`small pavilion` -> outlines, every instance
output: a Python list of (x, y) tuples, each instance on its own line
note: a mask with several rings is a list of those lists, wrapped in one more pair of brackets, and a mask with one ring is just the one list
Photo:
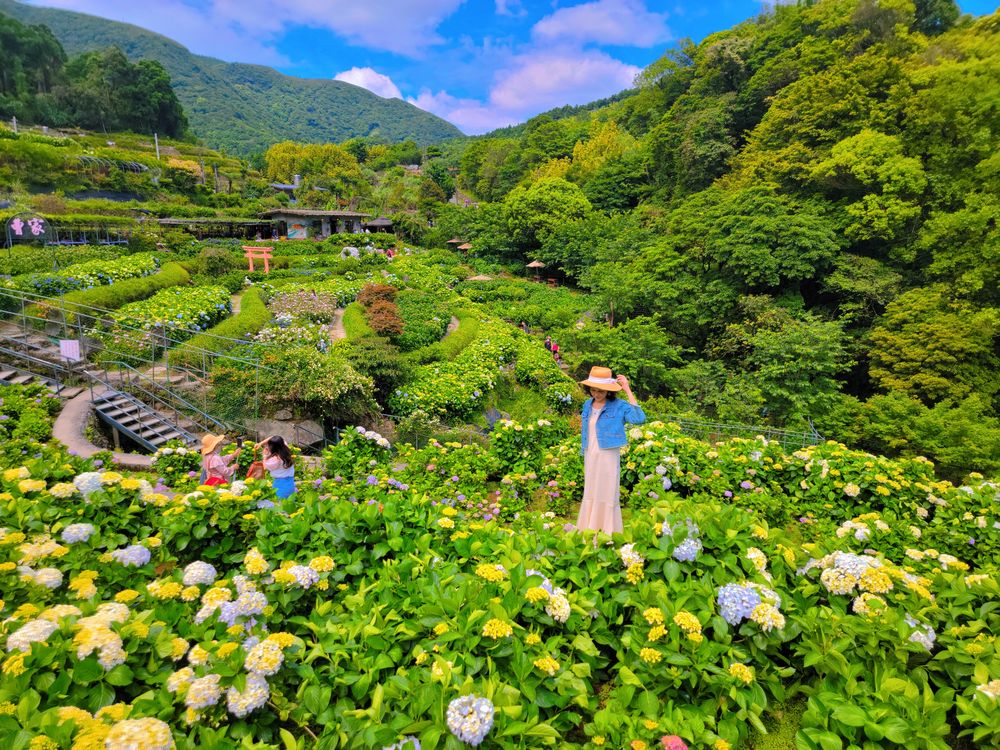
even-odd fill
[(393, 228), (393, 224), (392, 220), (384, 217), (379, 217), (377, 218), (363, 223), (364, 228), (372, 232), (392, 232)]

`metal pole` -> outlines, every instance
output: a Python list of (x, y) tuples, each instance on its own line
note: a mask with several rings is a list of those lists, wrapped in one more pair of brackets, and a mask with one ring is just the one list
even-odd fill
[(154, 141), (156, 154), (156, 158), (159, 162), (160, 158), (160, 153), (158, 141), (158, 134), (154, 132)]

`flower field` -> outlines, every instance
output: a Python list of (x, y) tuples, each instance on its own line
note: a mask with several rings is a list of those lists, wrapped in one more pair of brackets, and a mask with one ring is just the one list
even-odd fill
[[(998, 487), (972, 475), (961, 487), (938, 481), (927, 461), (891, 461), (826, 443), (788, 455), (761, 439), (713, 445), (685, 438), (671, 425), (654, 423), (632, 435), (622, 482), (628, 494), (625, 535), (613, 539), (567, 531), (555, 513), (579, 485), (566, 422), (503, 423), (487, 446), (433, 443), (418, 450), (359, 427), (327, 452), (322, 468), (299, 467), (299, 495), (278, 503), (265, 482), (199, 489), (172, 453), (158, 459), (173, 469), (171, 491), (149, 476), (117, 473), (67, 454), (38, 434), (9, 437), (0, 474), (0, 575), (3, 581), (0, 681), (0, 746), (40, 748), (212, 747), (429, 748), (494, 747), (755, 748), (768, 713), (793, 698), (807, 700), (796, 740), (800, 748), (980, 748), (1000, 739), (997, 595)], [(49, 423), (47, 403), (30, 390), (9, 388), (3, 406)]]
[(84, 289), (111, 284), (118, 281), (145, 276), (155, 272), (158, 264), (154, 256), (148, 253), (140, 253), (112, 259), (98, 259), (72, 265), (59, 271), (46, 273), (37, 273), (16, 277), (8, 283), (14, 287), (46, 296), (57, 296), (73, 290)]
[(105, 348), (105, 356), (115, 360), (128, 362), (150, 357), (176, 343), (183, 342), (200, 331), (206, 330), (230, 314), (231, 310), (230, 296), (225, 288), (216, 286), (193, 287), (164, 289), (145, 300), (125, 305), (112, 314), (110, 325), (97, 334)]

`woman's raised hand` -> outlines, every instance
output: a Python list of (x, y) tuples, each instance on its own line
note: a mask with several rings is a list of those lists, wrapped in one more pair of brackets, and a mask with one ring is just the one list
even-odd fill
[(620, 374), (616, 377), (616, 381), (626, 392), (630, 392), (630, 383), (628, 378), (624, 374)]

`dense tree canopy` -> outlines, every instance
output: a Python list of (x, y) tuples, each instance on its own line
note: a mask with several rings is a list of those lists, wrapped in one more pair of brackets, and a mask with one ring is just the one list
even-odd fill
[(107, 132), (116, 131), (157, 132), (166, 136), (183, 136), (187, 130), (187, 119), (171, 85), (170, 77), (162, 65), (154, 60), (142, 60), (132, 65), (118, 47), (82, 54), (68, 61), (61, 45), (46, 26), (27, 26), (0, 14), (0, 117), (19, 116), (24, 120), (58, 126), (69, 125)]
[[(559, 334), (593, 355), (647, 361), (629, 342), (639, 337), (655, 352), (674, 345), (664, 370), (642, 367), (649, 379), (639, 389), (710, 416), (797, 426), (813, 423), (871, 448), (931, 455), (951, 466), (982, 458), (1000, 439), (1000, 323), (1000, 155), (1000, 117), (996, 83), (1000, 78), (1000, 15), (962, 19), (953, 0), (824, 0), (794, 5), (778, 4), (755, 19), (694, 44), (683, 41), (643, 71), (632, 94), (600, 108), (559, 119), (539, 117), (521, 129), (473, 140), (460, 157), (459, 185), (481, 201), (478, 208), (445, 214), (444, 223), (486, 255), (525, 261), (537, 257), (595, 295), (613, 327), (598, 335), (588, 327)], [(651, 334), (650, 324), (667, 336), (661, 343)]]
[(111, 48), (102, 52), (85, 53), (69, 61), (64, 70), (70, 84), (58, 92), (57, 98), (73, 123), (107, 132), (122, 130), (141, 132), (157, 132), (172, 136), (183, 135), (187, 128), (187, 120), (171, 86), (169, 75), (159, 62), (144, 59), (133, 65), (118, 48)]

